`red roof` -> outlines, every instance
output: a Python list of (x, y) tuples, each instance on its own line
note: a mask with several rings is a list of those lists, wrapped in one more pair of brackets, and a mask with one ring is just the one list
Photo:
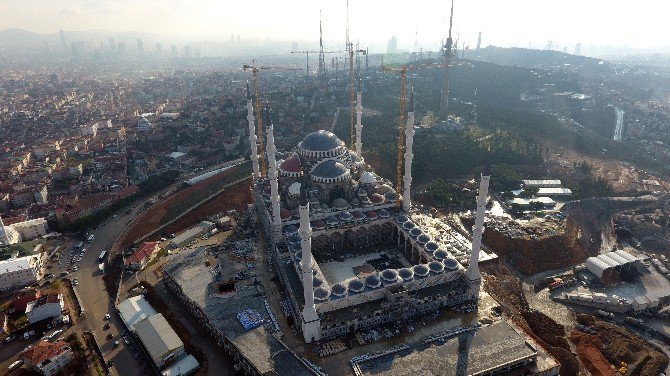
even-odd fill
[(57, 356), (68, 349), (68, 344), (63, 341), (57, 341), (53, 343), (43, 340), (38, 342), (27, 350), (22, 353), (22, 357), (29, 361), (31, 363), (35, 365), (39, 365), (45, 361), (53, 358)]
[(369, 196), (371, 202), (376, 203), (380, 203), (384, 202), (385, 198), (381, 194), (377, 193), (375, 193)]
[(126, 259), (125, 264), (127, 265), (140, 262), (144, 259), (149, 258), (154, 252), (158, 243), (156, 242), (145, 242), (129, 257)]
[(121, 199), (136, 193), (139, 191), (139, 187), (136, 185), (132, 185), (122, 189), (117, 192), (118, 197)]
[(301, 171), (301, 167), (299, 157), (295, 154), (285, 160), (280, 164), (280, 168), (282, 171), (296, 173), (300, 173)]
[(280, 215), (281, 219), (287, 219), (293, 216), (293, 212), (285, 208), (281, 208), (280, 211)]

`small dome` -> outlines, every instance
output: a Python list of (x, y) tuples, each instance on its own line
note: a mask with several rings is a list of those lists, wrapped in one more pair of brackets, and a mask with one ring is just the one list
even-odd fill
[(378, 288), (381, 284), (381, 282), (378, 276), (376, 275), (370, 275), (365, 278), (365, 283), (368, 287), (373, 288)]
[(386, 281), (387, 282), (393, 282), (397, 281), (398, 276), (398, 272), (394, 269), (385, 269), (381, 274), (382, 280)]
[(339, 224), (339, 220), (334, 216), (330, 216), (326, 219), (326, 223), (331, 226)]
[(280, 216), (282, 220), (284, 220), (292, 217), (293, 216), (293, 212), (285, 208), (281, 208), (280, 211)]
[(404, 225), (402, 226), (404, 230), (408, 230), (408, 231), (414, 228), (415, 227), (414, 223), (409, 220), (402, 224)]
[(387, 202), (392, 202), (397, 200), (397, 196), (396, 193), (392, 192), (388, 192), (384, 194), (384, 196)]
[(376, 219), (378, 216), (376, 212), (374, 211), (368, 211), (366, 214), (367, 217), (372, 220)]
[(357, 192), (358, 196), (362, 198), (361, 199), (367, 198), (367, 191), (365, 189), (361, 188), (359, 188)]
[(319, 287), (314, 290), (314, 296), (315, 300), (320, 301), (324, 301), (328, 299), (330, 295), (330, 291), (323, 287)]
[(356, 292), (360, 292), (364, 290), (365, 289), (365, 285), (362, 280), (357, 279), (353, 279), (355, 280), (350, 281), (348, 285), (348, 289), (351, 291)]
[(385, 209), (382, 209), (378, 211), (378, 213), (379, 217), (383, 218), (387, 218), (390, 217), (390, 213), (389, 211)]
[(288, 241), (293, 243), (297, 243), (299, 244), (301, 240), (299, 235), (297, 234), (297, 230), (296, 228), (296, 232), (290, 235), (288, 239)]
[(413, 266), (413, 270), (415, 275), (423, 277), (427, 276), (429, 272), (429, 268), (426, 265), (420, 264), (418, 265)]
[(295, 182), (289, 186), (288, 193), (293, 196), (298, 196), (300, 195), (300, 191), (301, 185), (299, 182)]
[(422, 234), (417, 237), (417, 242), (422, 245), (424, 245), (430, 241), (431, 239), (428, 235), (424, 234)]
[(348, 212), (344, 211), (345, 212), (341, 212), (339, 215), (340, 220), (345, 221), (351, 221), (353, 218), (352, 214)]
[(289, 226), (285, 226), (284, 229), (285, 234), (290, 235), (297, 234), (298, 228), (294, 225), (287, 225)]
[(382, 195), (391, 192), (395, 192), (393, 188), (387, 184), (382, 184), (377, 188), (377, 192)]
[(350, 151), (348, 152), (350, 160), (351, 160), (353, 164), (359, 163), (362, 161), (362, 157), (357, 154), (357, 153), (353, 151)]
[(366, 171), (364, 172), (363, 172), (359, 180), (360, 185), (361, 184), (365, 184), (372, 185), (376, 183), (376, 180), (375, 176), (371, 173), (367, 171)]
[(346, 295), (348, 290), (346, 286), (344, 284), (340, 283), (336, 283), (336, 284), (332, 286), (331, 291), (332, 294), (336, 296), (341, 297)]
[(374, 204), (382, 204), (385, 200), (384, 196), (378, 193), (375, 193), (369, 196), (370, 201)]
[(298, 144), (298, 148), (305, 151), (320, 152), (330, 151), (336, 148), (345, 146), (344, 142), (339, 139), (335, 134), (325, 130), (319, 130), (309, 134)]
[(415, 227), (410, 230), (410, 236), (414, 237), (415, 238), (420, 237), (418, 236), (422, 235), (422, 231), (417, 227)]
[(433, 255), (436, 260), (440, 261), (446, 259), (448, 256), (448, 252), (442, 249), (438, 249), (440, 250), (435, 251)]
[(317, 230), (321, 230), (325, 229), (326, 225), (324, 221), (319, 220), (312, 223), (312, 227)]
[(427, 251), (431, 252), (435, 252), (439, 248), (438, 244), (432, 241), (431, 241), (427, 243), (426, 243), (425, 247)]
[(323, 284), (323, 280), (322, 279), (318, 277), (314, 277), (313, 280), (313, 287), (316, 288), (322, 285)]
[(441, 262), (435, 261), (428, 263), (428, 269), (429, 267), (430, 271), (436, 274), (442, 273), (444, 270), (444, 266)]
[(408, 219), (405, 215), (401, 214), (396, 217), (396, 223), (401, 224), (406, 223)]
[(413, 279), (414, 273), (412, 269), (408, 268), (403, 268), (398, 271), (399, 276), (405, 281), (410, 281)]
[(342, 177), (349, 174), (349, 169), (343, 164), (335, 160), (325, 160), (314, 167), (310, 173), (313, 180), (318, 179), (334, 179)]
[(293, 174), (301, 174), (301, 166), (299, 157), (296, 153), (287, 158), (286, 160), (282, 161), (279, 167), (280, 172), (288, 173)]
[(349, 207), (349, 203), (344, 199), (342, 198), (338, 198), (334, 200), (333, 199), (332, 206), (333, 208), (340, 209), (345, 209)]
[(458, 261), (452, 258), (448, 258), (442, 262), (444, 263), (446, 269), (453, 270), (459, 269), (458, 268)]
[(366, 215), (363, 213), (359, 211), (356, 211), (352, 213), (354, 219), (358, 221), (360, 221), (366, 219)]

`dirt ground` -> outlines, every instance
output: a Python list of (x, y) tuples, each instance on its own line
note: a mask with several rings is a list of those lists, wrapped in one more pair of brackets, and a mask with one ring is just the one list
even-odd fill
[(234, 169), (230, 169), (218, 175), (202, 181), (194, 185), (181, 190), (167, 198), (153, 205), (142, 213), (133, 223), (133, 227), (129, 229), (121, 243), (121, 247), (125, 248), (129, 246), (136, 240), (156, 229), (160, 224), (165, 222), (164, 218), (167, 213), (169, 207), (187, 199), (192, 195), (204, 190), (208, 190), (213, 183), (227, 178), (228, 175), (232, 173)]

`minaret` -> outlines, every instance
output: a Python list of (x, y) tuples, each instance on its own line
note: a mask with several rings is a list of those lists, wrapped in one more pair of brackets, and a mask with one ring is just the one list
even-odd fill
[(357, 100), (356, 109), (356, 119), (357, 117), (356, 126), (356, 152), (360, 157), (362, 154), (362, 124), (362, 93), (360, 83), (360, 78), (358, 84)]
[(276, 235), (280, 234), (281, 227), (280, 206), (280, 202), (277, 176), (278, 176), (276, 160), (275, 156), (276, 150), (274, 142), (273, 129), (273, 123), (270, 117), (269, 111), (266, 106), (264, 116), (269, 125), (267, 127), (267, 155), (269, 167), (268, 178), (269, 176), (271, 187), (271, 200), (273, 233)]
[(0, 246), (5, 246), (9, 245), (9, 241), (7, 235), (5, 231), (3, 221), (2, 223), (2, 219), (0, 216)]
[(480, 278), (480, 273), (478, 267), (479, 256), (481, 245), (482, 235), (484, 230), (485, 210), (487, 202), (489, 181), (490, 177), (489, 166), (487, 162), (482, 172), (477, 203), (475, 222), (472, 238), (472, 246), (469, 264), (465, 274), (468, 279), (472, 282), (477, 282), (477, 297), (479, 290), (478, 286)]
[(249, 141), (251, 152), (251, 157), (253, 169), (253, 179), (259, 179), (260, 175), (259, 160), (257, 148), (257, 137), (255, 131), (255, 118), (253, 114), (253, 104), (252, 98), (250, 93), (249, 84), (247, 80), (246, 95), (247, 93), (247, 110), (248, 114), (247, 116), (249, 131)]
[(305, 185), (302, 182), (299, 209), (300, 221), (299, 234), (301, 241), (301, 248), (302, 256), (301, 263), (304, 298), (304, 307), (302, 313), (302, 329), (305, 340), (308, 343), (320, 340), (321, 336), (320, 331), (320, 321), (315, 308), (314, 299), (313, 277), (311, 243), (311, 237), (312, 233), (311, 229), (309, 209), (309, 202)]
[(450, 22), (449, 27), (449, 31), (446, 43), (444, 47), (444, 55), (445, 59), (444, 64), (445, 73), (444, 80), (444, 87), (441, 95), (440, 108), (440, 114), (446, 121), (448, 116), (449, 96), (449, 90), (450, 67), (452, 56), (452, 51), (453, 41), (452, 37), (453, 15), (453, 0), (452, 0), (451, 5)]
[(410, 193), (412, 177), (411, 174), (413, 155), (412, 146), (413, 148), (414, 124), (414, 105), (413, 88), (410, 95), (410, 100), (409, 111), (406, 126), (405, 136), (406, 141), (404, 158), (405, 162), (405, 174), (403, 180), (404, 184), (402, 205), (405, 212), (409, 213), (411, 206), (411, 191)]

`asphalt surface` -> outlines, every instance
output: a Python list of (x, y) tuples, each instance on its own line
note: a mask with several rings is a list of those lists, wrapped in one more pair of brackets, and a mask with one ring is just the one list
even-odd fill
[[(121, 332), (125, 330), (122, 321), (115, 311), (113, 299), (115, 292), (109, 294), (106, 290), (99, 268), (99, 256), (103, 250), (109, 251), (119, 235), (131, 219), (135, 218), (139, 213), (145, 201), (141, 201), (132, 208), (130, 214), (125, 214), (125, 209), (119, 212), (116, 218), (111, 217), (91, 232), (94, 236), (93, 242), (84, 242), (83, 247), (86, 251), (81, 261), (77, 263), (79, 271), (70, 273), (69, 278), (78, 280), (77, 290), (81, 299), (80, 303), (85, 311), (77, 326), (80, 331), (94, 332), (106, 362), (112, 360), (114, 365), (110, 369), (110, 375), (140, 375), (151, 374), (148, 360), (143, 359), (141, 354), (135, 358), (121, 336)], [(104, 330), (103, 326), (109, 321), (110, 329)], [(105, 320), (105, 314), (110, 314), (110, 320)], [(115, 341), (119, 341), (119, 347), (114, 346)], [(113, 335), (111, 339), (107, 340), (109, 334)]]

